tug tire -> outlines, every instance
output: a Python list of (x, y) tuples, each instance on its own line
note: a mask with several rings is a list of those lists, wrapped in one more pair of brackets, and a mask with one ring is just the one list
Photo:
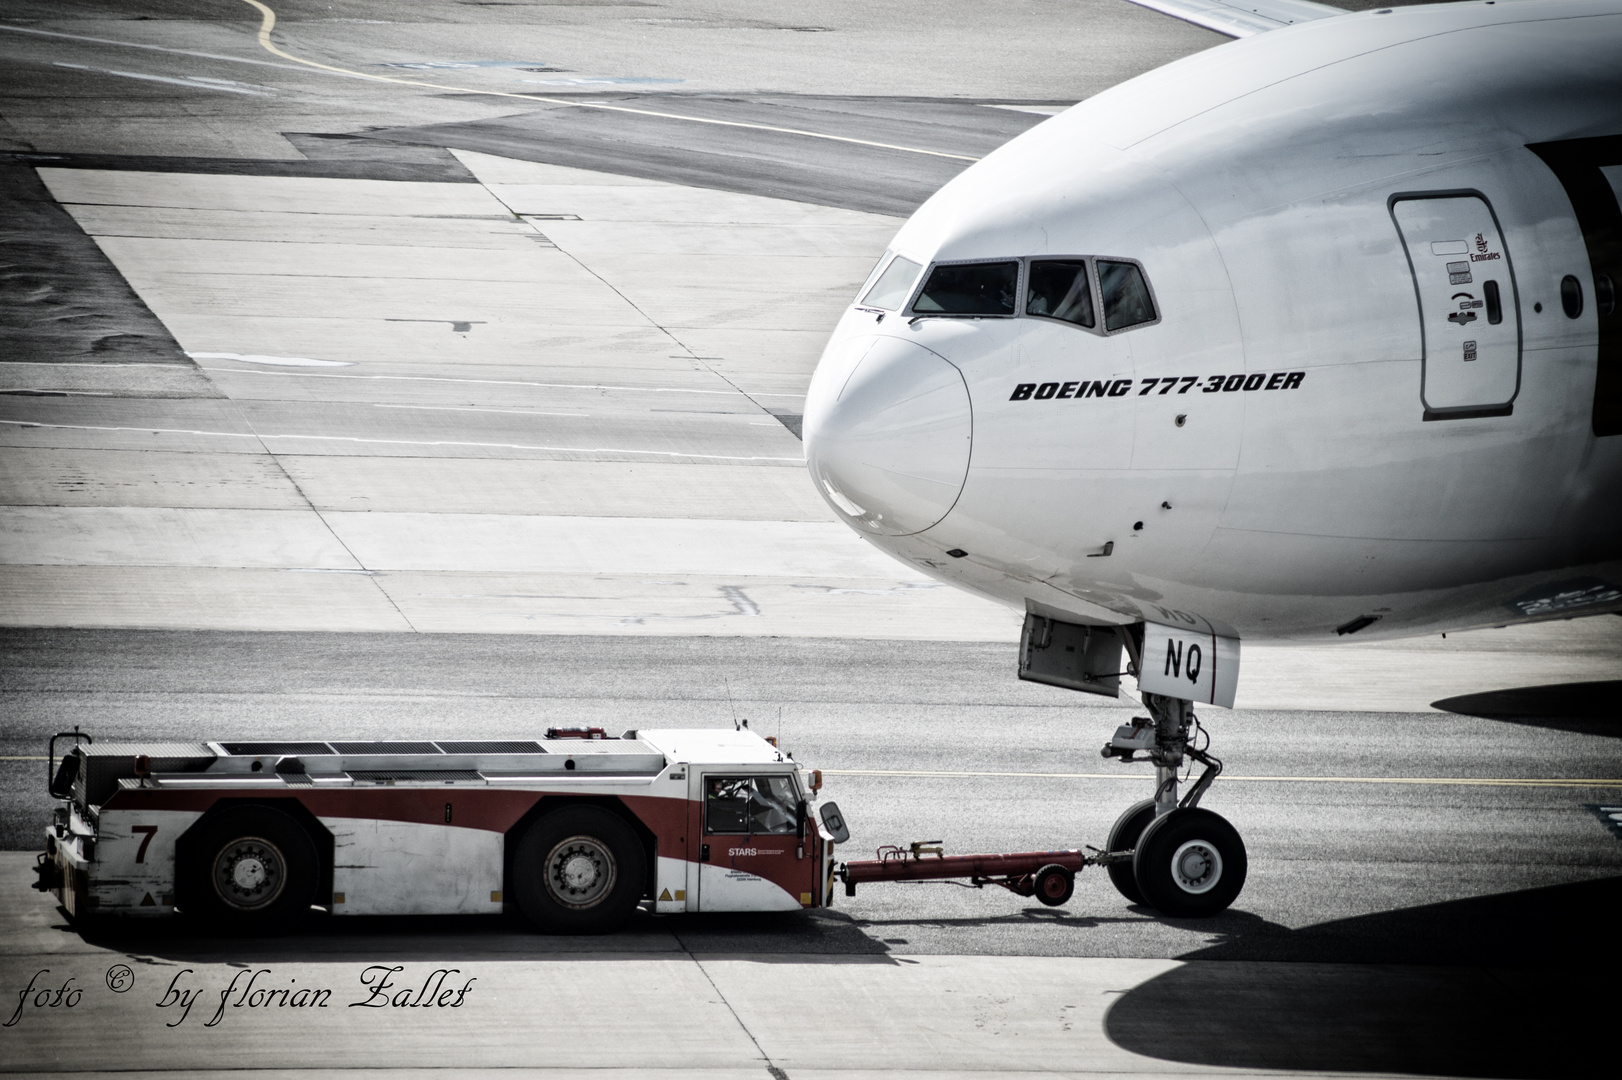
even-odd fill
[(571, 806), (543, 816), (528, 827), (518, 845), (511, 872), (516, 902), (523, 915), (541, 932), (564, 934), (598, 934), (616, 931), (642, 900), (646, 881), (646, 854), (641, 840), (627, 823), (611, 811), (597, 806)]
[(183, 839), (184, 855), (178, 868), (177, 899), (185, 915), (220, 933), (267, 935), (284, 932), (309, 912), (320, 875), (318, 851), (304, 827), (287, 814), (267, 806), (243, 806), (226, 810), (201, 822), (196, 831)]

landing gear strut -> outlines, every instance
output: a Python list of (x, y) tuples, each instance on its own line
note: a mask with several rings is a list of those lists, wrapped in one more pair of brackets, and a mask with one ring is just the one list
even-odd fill
[[(1147, 904), (1172, 917), (1210, 916), (1227, 908), (1242, 890), (1247, 870), (1247, 854), (1238, 833), (1224, 818), (1197, 805), (1222, 769), (1222, 762), (1196, 743), (1200, 729), (1190, 701), (1144, 692), (1141, 698), (1151, 715), (1120, 728), (1101, 754), (1130, 762), (1142, 755), (1157, 766), (1154, 797), (1131, 807), (1117, 821), (1108, 838), (1108, 872), (1115, 887), (1131, 902)], [(1179, 799), (1178, 787), (1185, 759), (1202, 764), (1203, 772)]]

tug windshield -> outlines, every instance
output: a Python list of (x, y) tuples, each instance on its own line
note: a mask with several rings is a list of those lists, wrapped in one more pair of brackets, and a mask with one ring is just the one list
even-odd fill
[(776, 834), (796, 832), (798, 797), (790, 775), (745, 777), (706, 777), (705, 796), (705, 828), (707, 833), (734, 834)]

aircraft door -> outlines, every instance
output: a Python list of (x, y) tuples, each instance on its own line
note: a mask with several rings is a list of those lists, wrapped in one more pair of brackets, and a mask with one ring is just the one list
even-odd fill
[(1611, 136), (1529, 145), (1529, 149), (1545, 161), (1565, 189), (1583, 235), (1590, 263), (1592, 292), (1587, 291), (1579, 279), (1573, 296), (1562, 286), (1562, 300), (1568, 319), (1595, 318), (1598, 332), (1597, 367), (1591, 428), (1596, 436), (1622, 436), (1622, 308), (1617, 295), (1622, 288), (1622, 138)]
[(1484, 197), (1474, 194), (1394, 196), (1390, 208), (1407, 253), (1419, 302), (1423, 349), (1422, 402), (1426, 421), (1510, 414), (1519, 385), (1521, 337), (1517, 294), (1509, 257), (1492, 210)]

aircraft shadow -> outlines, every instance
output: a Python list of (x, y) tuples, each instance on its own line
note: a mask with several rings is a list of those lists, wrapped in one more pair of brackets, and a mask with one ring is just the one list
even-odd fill
[(1449, 712), (1518, 724), (1613, 737), (1622, 737), (1622, 680), (1615, 680), (1513, 688), (1451, 697), (1433, 702), (1432, 707)]
[(1622, 947), (1610, 929), (1622, 898), (1622, 876), (1413, 908), (1326, 923), (1293, 931), (1256, 919), (1243, 934), (1180, 957), (1191, 962), (1125, 993), (1109, 1010), (1105, 1023), (1107, 1036), (1127, 1050), (1164, 1060), (1245, 1069), (1377, 1072), (1469, 1077), (1580, 1077), (1616, 1074), (1599, 1052), (1601, 1034), (1610, 1030), (1609, 988), (1601, 982), (1622, 956)]

